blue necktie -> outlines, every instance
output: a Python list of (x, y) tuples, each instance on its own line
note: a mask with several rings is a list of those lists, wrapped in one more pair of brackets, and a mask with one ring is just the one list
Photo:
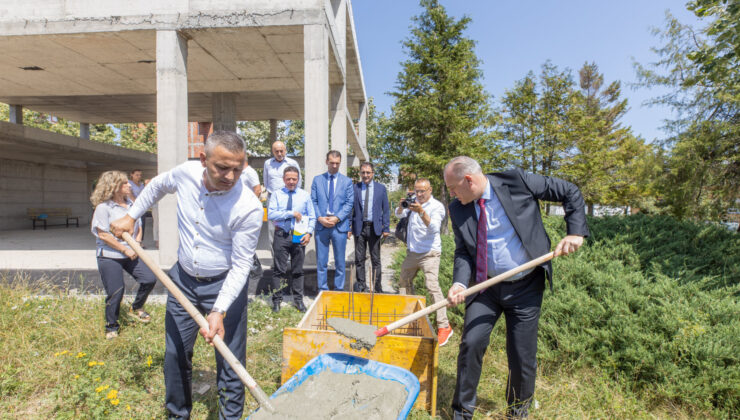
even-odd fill
[(335, 175), (331, 173), (330, 178), (329, 185), (328, 202), (329, 200), (328, 207), (328, 212), (333, 214), (334, 189), (334, 179)]
[[(287, 210), (288, 212), (292, 212), (292, 196), (295, 191), (288, 191), (288, 195)], [(291, 231), (293, 227), (295, 222), (295, 219), (291, 217), (290, 221)]]

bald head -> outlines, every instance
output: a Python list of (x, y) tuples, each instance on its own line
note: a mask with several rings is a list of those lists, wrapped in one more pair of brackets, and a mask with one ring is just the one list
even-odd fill
[(276, 141), (272, 144), (271, 151), (275, 159), (279, 162), (283, 161), (287, 153), (286, 147), (284, 143), (281, 141)]
[(452, 159), (444, 168), (444, 179), (447, 189), (451, 196), (455, 197), (463, 204), (467, 204), (482, 197), (487, 184), (487, 180), (478, 162), (471, 158), (466, 156), (459, 156)]

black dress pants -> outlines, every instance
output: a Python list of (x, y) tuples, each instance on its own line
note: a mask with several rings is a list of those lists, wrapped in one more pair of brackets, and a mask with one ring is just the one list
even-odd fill
[(375, 273), (375, 279), (373, 279), (375, 287), (374, 290), (379, 292), (382, 291), (381, 282), (381, 277), (380, 240), (382, 236), (376, 235), (374, 229), (372, 222), (365, 222), (360, 235), (355, 237), (355, 249), (356, 281), (354, 289), (360, 292), (366, 291), (368, 287), (366, 280), (365, 266), (367, 250), (369, 248), (371, 264)]
[(517, 281), (499, 283), (481, 293), (470, 302), (466, 308), (464, 327), (458, 360), (456, 387), (452, 404), (455, 419), (471, 419), (476, 406), (476, 391), (480, 379), (483, 356), (488, 347), (492, 330), (499, 317), (504, 314), (506, 322), (506, 347), (509, 371), (506, 394), (508, 415), (518, 417), (526, 417), (534, 394), (537, 363), (536, 358), (538, 324), (545, 283), (545, 275), (542, 267), (537, 267), (532, 273)]
[[(273, 302), (282, 302), (283, 296), (286, 292), (290, 292), (295, 302), (302, 302), (304, 289), (304, 273), (303, 269), (305, 254), (305, 247), (299, 243), (292, 243), (292, 233), (288, 232), (276, 227), (273, 244), (274, 266), (272, 285), (273, 294), (272, 296)], [(289, 272), (288, 259), (290, 257), (290, 270)]]

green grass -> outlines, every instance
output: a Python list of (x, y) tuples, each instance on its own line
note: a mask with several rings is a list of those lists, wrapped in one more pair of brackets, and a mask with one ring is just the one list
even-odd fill
[[(120, 337), (109, 342), (104, 339), (104, 302), (100, 299), (85, 299), (67, 296), (61, 292), (52, 297), (36, 298), (26, 286), (16, 284), (12, 287), (0, 286), (0, 414), (0, 418), (113, 419), (165, 419), (163, 366), (164, 346), (164, 305), (148, 304), (147, 308), (154, 320), (149, 324), (137, 323), (122, 310)], [(276, 317), (265, 304), (252, 304), (249, 309), (248, 356), (246, 368), (269, 395), (279, 387), (281, 367), (281, 334), (283, 327), (297, 323), (302, 315), (291, 307), (285, 309)], [(211, 385), (204, 395), (194, 394), (193, 419), (216, 419), (215, 363), (214, 350), (199, 338), (194, 350), (194, 388), (201, 384)], [(249, 395), (245, 414), (258, 407)]]
[[(740, 321), (740, 235), (709, 226), (684, 223), (662, 217), (633, 216), (590, 220), (593, 236), (576, 255), (555, 260), (555, 291), (546, 292), (540, 326), (536, 398), (540, 407), (531, 411), (533, 419), (569, 418), (650, 419), (738, 418), (740, 395)], [(154, 322), (140, 325), (122, 314), (121, 337), (112, 341), (104, 340), (103, 300), (72, 297), (62, 291), (42, 299), (20, 279), (2, 279), (0, 289), (0, 418), (115, 419), (165, 419), (162, 361), (164, 350), (164, 305), (147, 304)], [(266, 304), (250, 304), (247, 369), (269, 395), (275, 391), (280, 384), (282, 328), (298, 324), (301, 314), (289, 307), (275, 317)], [(494, 330), (480, 381), (478, 418), (502, 418), (506, 377), (505, 326), (501, 321)], [(213, 350), (198, 338), (194, 359), (194, 383), (212, 386), (204, 395), (194, 394), (193, 419), (216, 419), (215, 366)], [(460, 335), (461, 308), (453, 309), (450, 318), (457, 331), (448, 345), (440, 349), (438, 384), (438, 411), (440, 418), (448, 419), (456, 374), (456, 358)], [(440, 281), (445, 291), (451, 283), (452, 240), (445, 236)], [(554, 217), (545, 221), (554, 244), (563, 234), (563, 220)], [(426, 412), (414, 410), (411, 419), (430, 419)], [(248, 396), (245, 414), (256, 408), (256, 403)], [(417, 293), (424, 293), (423, 282), (417, 277)], [(397, 265), (403, 257), (403, 250), (395, 258)]]

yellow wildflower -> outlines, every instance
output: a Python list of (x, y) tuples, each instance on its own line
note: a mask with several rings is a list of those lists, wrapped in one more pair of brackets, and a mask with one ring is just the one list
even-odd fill
[(109, 388), (109, 385), (103, 385), (105, 386), (100, 386), (95, 389), (96, 393), (99, 393)]
[(89, 363), (88, 361), (88, 366), (91, 367), (96, 366), (97, 364), (97, 362), (95, 361), (90, 361)]
[(73, 376), (73, 379), (78, 379), (80, 375), (78, 374), (77, 374)]
[(57, 352), (54, 354), (55, 357), (65, 355), (68, 353), (68, 350), (63, 350), (65, 351)]
[(150, 356), (148, 356), (146, 362), (148, 367), (152, 367), (151, 366), (153, 362), (152, 357)]
[(126, 410), (129, 411), (131, 411), (131, 408), (129, 404), (126, 405)]
[(82, 352), (77, 352), (79, 353), (75, 356), (78, 358), (82, 358), (86, 356), (86, 353)]
[(109, 391), (106, 397), (106, 398), (111, 400), (116, 399), (117, 399), (118, 395), (118, 391), (114, 389), (110, 390), (112, 391)]
[(110, 399), (110, 403), (115, 406), (116, 406), (120, 403), (119, 399), (112, 399), (111, 401)]
[(101, 380), (101, 379), (102, 378), (98, 377), (94, 379), (94, 382), (97, 382)]

